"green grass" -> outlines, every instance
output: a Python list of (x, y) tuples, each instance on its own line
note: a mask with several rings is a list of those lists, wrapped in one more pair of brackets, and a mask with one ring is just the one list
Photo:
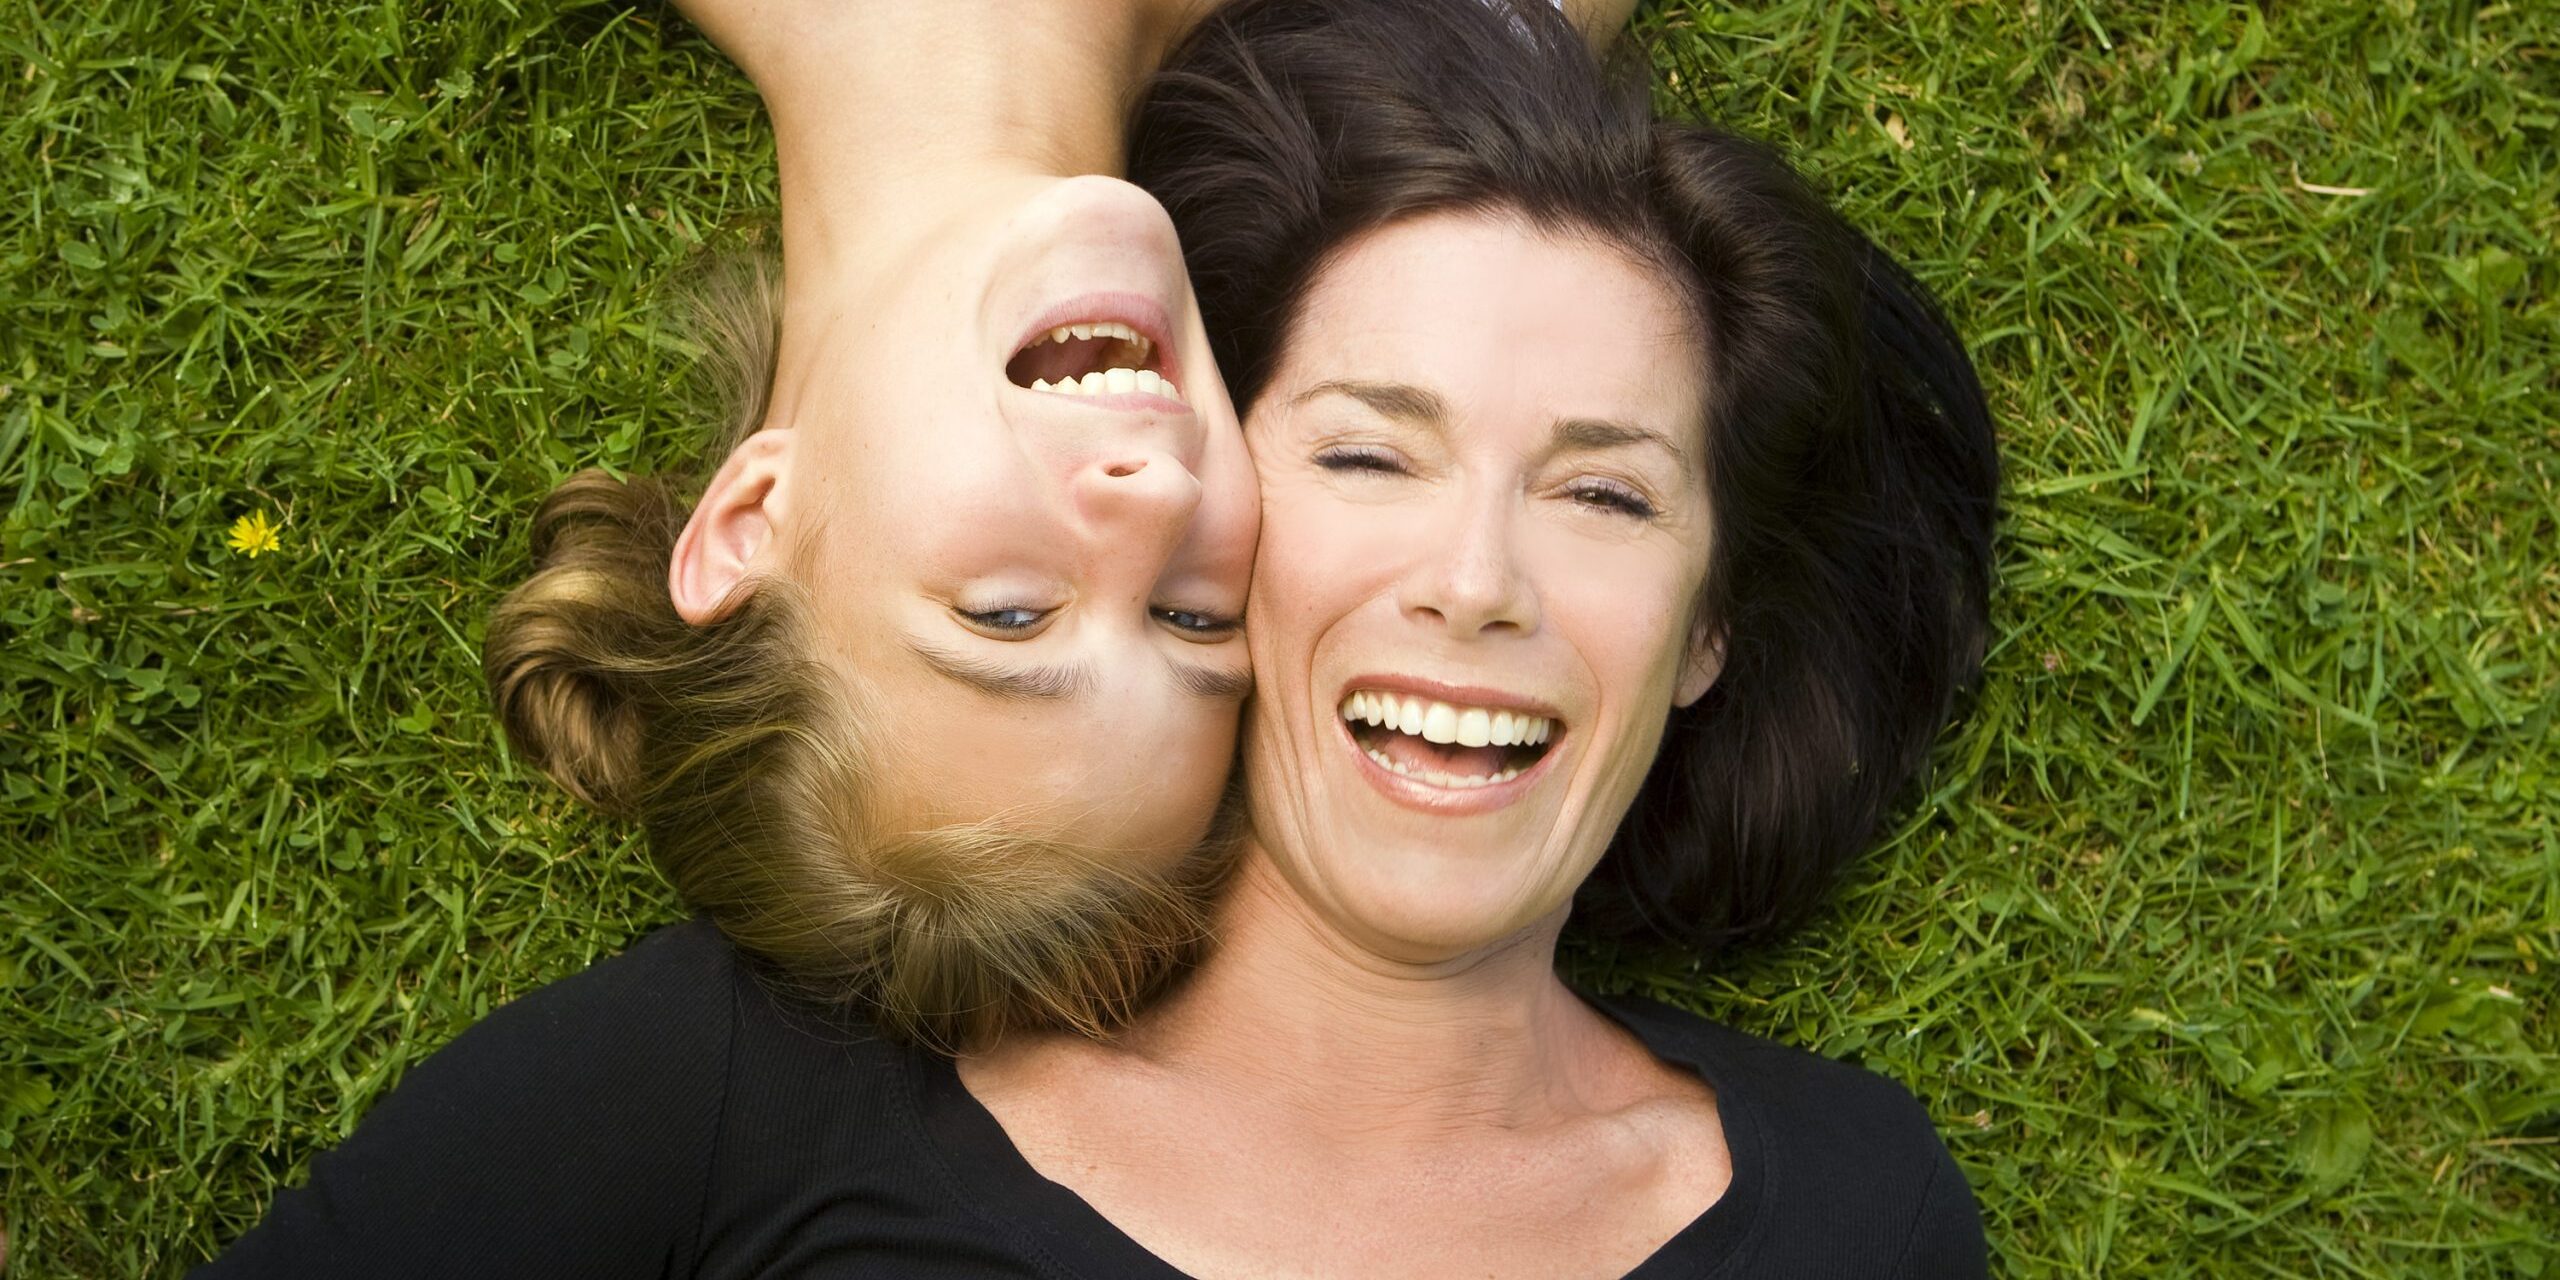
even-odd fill
[[(2560, 682), (2560, 7), (2342, 0), (2269, 4), (1780, 0), (1647, 14), (1665, 93), (1782, 137), (1878, 237), (1914, 259), (1976, 342), (2005, 431), (2011, 488), (1996, 648), (1974, 718), (1948, 742), (1933, 793), (1829, 916), (1795, 945), (1703, 970), (1658, 956), (1582, 955), (1585, 974), (1690, 1001), (1744, 1027), (1868, 1062), (1920, 1092), (1979, 1190), (2004, 1274), (2545, 1275), (2560, 1265), (2560, 755), (2549, 742)], [(697, 244), (770, 215), (770, 146), (743, 82), (658, 10), (605, 5), (16, 4), (0, 25), (0, 1140), (0, 1197), (14, 1277), (170, 1275), (235, 1234), (412, 1063), (497, 1003), (587, 964), (677, 913), (626, 831), (584, 818), (499, 749), (476, 669), (478, 618), (523, 569), (526, 513), (575, 466), (665, 467), (689, 452), (680, 349), (654, 329), (651, 292)], [(281, 549), (252, 559), (225, 547), (225, 528), (252, 511), (282, 520)]]

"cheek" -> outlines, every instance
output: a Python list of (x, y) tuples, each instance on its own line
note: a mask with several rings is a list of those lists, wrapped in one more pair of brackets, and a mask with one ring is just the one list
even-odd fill
[(1253, 571), (1262, 519), (1260, 494), (1250, 464), (1239, 454), (1230, 465), (1222, 465), (1210, 476), (1196, 523), (1195, 548), (1210, 572), (1224, 580), (1243, 581)]
[(928, 459), (909, 457), (897, 474), (885, 474), (860, 497), (867, 505), (859, 520), (869, 540), (871, 553), (912, 575), (969, 575), (1019, 567), (1039, 560), (1031, 553), (1061, 546), (1067, 525), (1055, 499), (1056, 489), (1039, 470), (1008, 451), (985, 450), (977, 454)]
[(1543, 614), (1546, 625), (1564, 633), (1602, 691), (1622, 700), (1641, 689), (1646, 700), (1660, 695), (1667, 708), (1670, 688), (1686, 652), (1690, 590), (1682, 564), (1645, 546), (1596, 549), (1584, 542), (1555, 547), (1541, 559)]
[(1255, 616), (1285, 626), (1315, 618), (1338, 616), (1346, 604), (1360, 598), (1375, 575), (1381, 547), (1394, 545), (1381, 539), (1383, 521), (1365, 518), (1364, 510), (1298, 491), (1265, 489), (1260, 540), (1255, 561), (1252, 604)]
[(1167, 796), (1177, 802), (1170, 807), (1186, 816), (1179, 840), (1189, 843), (1203, 837), (1224, 793), (1234, 763), (1242, 708), (1236, 703), (1213, 708), (1201, 703), (1198, 709), (1187, 713), (1159, 739), (1173, 748), (1160, 760), (1153, 751), (1142, 753), (1148, 766), (1126, 794)]

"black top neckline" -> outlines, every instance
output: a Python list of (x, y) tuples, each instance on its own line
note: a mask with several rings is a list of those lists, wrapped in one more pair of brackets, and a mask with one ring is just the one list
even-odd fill
[[(1177, 1280), (1179, 1276), (1066, 1189), (1039, 1176), (945, 1060), (882, 1039), (863, 1026), (778, 1000), (706, 922), (665, 929), (626, 953), (504, 1006), (410, 1071), (343, 1146), (313, 1159), (309, 1185), (281, 1192), (265, 1219), (196, 1279), (358, 1274), (385, 1280), (558, 1280), (561, 1276), (835, 1276), (876, 1280), (1003, 1276), (1052, 1280)], [(1592, 1000), (1665, 1062), (1693, 1070), (1717, 1089), (1736, 1177), (1724, 1196), (1635, 1268), (1636, 1280), (1767, 1275), (1981, 1277), (1988, 1271), (1978, 1208), (1924, 1107), (1892, 1080), (1642, 999)]]
[[(1148, 1250), (1069, 1187), (1047, 1178), (1029, 1163), (992, 1113), (967, 1090), (952, 1059), (922, 1053), (909, 1055), (904, 1085), (923, 1148), (937, 1159), (959, 1198), (1028, 1250), (1068, 1273), (1166, 1280), (1191, 1280), (1188, 1275)], [(1725, 1193), (1627, 1273), (1623, 1280), (1707, 1276), (1740, 1253), (1760, 1215), (1767, 1177), (1766, 1129), (1757, 1100), (1733, 1088), (1732, 1073), (1720, 1069), (1696, 1036), (1680, 1034), (1686, 1016), (1644, 998), (1578, 995), (1641, 1041), (1658, 1059), (1694, 1072), (1714, 1090), (1732, 1170)]]

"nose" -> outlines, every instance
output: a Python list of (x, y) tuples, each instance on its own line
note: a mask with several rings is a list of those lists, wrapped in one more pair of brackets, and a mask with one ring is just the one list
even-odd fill
[(1509, 504), (1489, 497), (1462, 508), (1419, 552), (1400, 589), (1405, 609), (1437, 619), (1455, 636), (1468, 637), (1493, 632), (1527, 633), (1535, 630), (1539, 621), (1538, 594), (1516, 548)]
[(1198, 478), (1171, 453), (1153, 449), (1130, 449), (1111, 452), (1084, 463), (1075, 474), (1072, 484), (1076, 506), (1089, 527), (1119, 550), (1162, 554), (1155, 557), (1159, 564), (1183, 538), (1199, 505), (1204, 488)]

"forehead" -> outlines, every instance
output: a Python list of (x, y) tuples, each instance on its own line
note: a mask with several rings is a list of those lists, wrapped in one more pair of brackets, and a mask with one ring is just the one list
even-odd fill
[(1333, 254), (1312, 284), (1279, 364), (1279, 376), (1343, 377), (1369, 371), (1429, 385), (1455, 400), (1523, 402), (1560, 413), (1607, 411), (1680, 422), (1693, 417), (1702, 395), (1703, 338), (1676, 284), (1631, 250), (1596, 236), (1538, 227), (1515, 215), (1446, 212), (1402, 220), (1356, 237)]

